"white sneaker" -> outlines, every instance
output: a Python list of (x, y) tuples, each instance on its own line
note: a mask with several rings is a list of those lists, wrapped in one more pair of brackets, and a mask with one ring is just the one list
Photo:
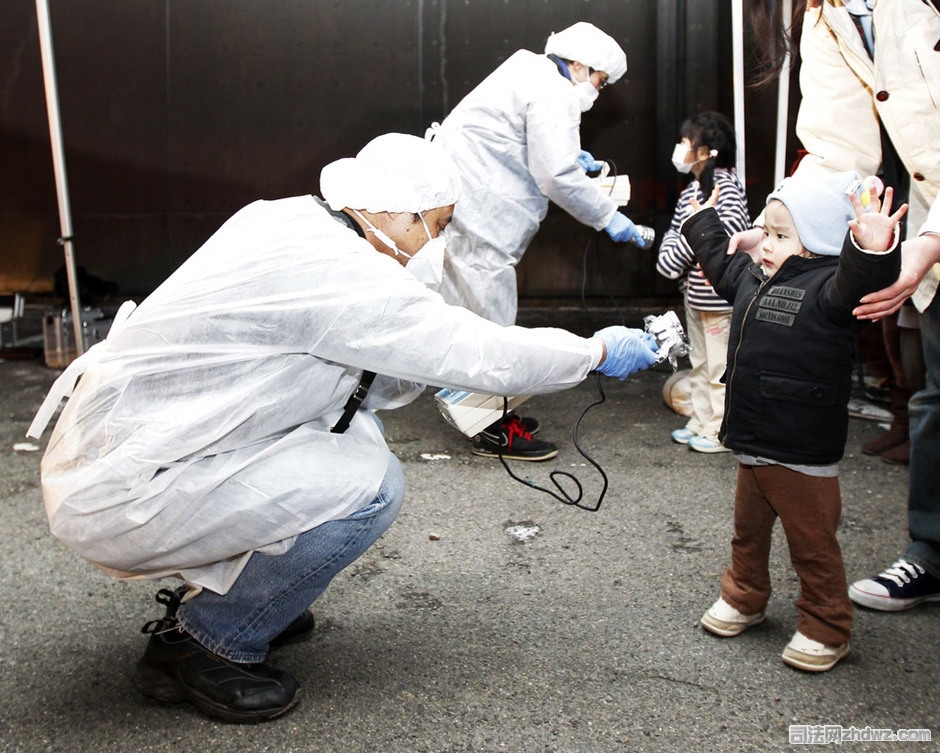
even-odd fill
[(805, 671), (816, 672), (828, 671), (850, 652), (850, 645), (848, 641), (837, 646), (829, 646), (809, 638), (798, 630), (782, 653), (782, 659), (788, 665)]
[(744, 615), (725, 601), (720, 597), (703, 616), (700, 622), (705, 629), (714, 634), (724, 637), (732, 637), (738, 635), (749, 627), (763, 622), (765, 618), (765, 611), (750, 615)]
[(677, 429), (671, 432), (671, 437), (674, 442), (681, 444), (688, 444), (689, 441), (697, 435), (689, 429), (684, 427), (684, 428)]
[(687, 443), (690, 449), (703, 453), (718, 453), (731, 451), (715, 438), (711, 438), (700, 435), (689, 438)]

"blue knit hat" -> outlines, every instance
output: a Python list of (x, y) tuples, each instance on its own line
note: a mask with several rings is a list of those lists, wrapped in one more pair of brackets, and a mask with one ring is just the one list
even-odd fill
[(803, 247), (811, 253), (827, 256), (838, 256), (841, 252), (850, 219), (855, 219), (855, 211), (849, 198), (852, 193), (859, 195), (861, 190), (861, 180), (855, 171), (821, 174), (785, 178), (778, 188), (767, 196), (767, 202), (776, 199), (782, 202), (790, 212)]

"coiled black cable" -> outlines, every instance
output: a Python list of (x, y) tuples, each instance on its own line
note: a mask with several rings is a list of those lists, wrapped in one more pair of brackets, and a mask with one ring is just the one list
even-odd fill
[[(580, 480), (571, 472), (556, 469), (549, 473), (549, 477), (558, 492), (538, 485), (532, 478), (523, 478), (514, 473), (504, 458), (501, 446), (498, 452), (499, 459), (509, 475), (515, 480), (541, 492), (548, 494), (564, 504), (593, 512), (599, 511), (609, 485), (608, 477), (601, 465), (585, 452), (579, 441), (578, 435), (581, 422), (590, 410), (606, 401), (606, 396), (601, 383), (601, 372), (595, 372), (599, 399), (591, 403), (584, 408), (576, 421), (572, 430), (573, 443), (579, 454), (597, 469), (603, 481), (602, 489), (593, 505), (583, 504), (584, 490)], [(577, 488), (577, 496), (572, 496), (563, 486), (560, 479), (570, 479)], [(508, 417), (508, 399), (503, 397), (503, 421)]]
[[(602, 385), (602, 373), (596, 370), (595, 375), (599, 398), (585, 407), (576, 421), (572, 430), (572, 440), (576, 449), (599, 473), (604, 483), (594, 505), (583, 504), (584, 492), (583, 485), (575, 475), (567, 471), (557, 470), (550, 472), (549, 477), (558, 492), (538, 485), (531, 477), (523, 478), (514, 473), (504, 458), (501, 446), (497, 455), (509, 475), (515, 480), (529, 487), (547, 494), (564, 504), (593, 512), (599, 511), (609, 485), (608, 476), (601, 465), (585, 452), (579, 441), (578, 434), (583, 419), (590, 410), (606, 401), (606, 394)], [(583, 310), (590, 320), (586, 299), (587, 262), (589, 250), (600, 233), (595, 233), (589, 239), (583, 253), (582, 268), (581, 302)], [(626, 325), (622, 309), (607, 284), (607, 275), (601, 274), (605, 291), (616, 309), (622, 325)], [(577, 496), (567, 493), (561, 482), (562, 477), (574, 483), (577, 490)], [(508, 416), (508, 399), (503, 397), (503, 422)], [(615, 164), (611, 160), (606, 160), (611, 167), (611, 174), (617, 175)], [(591, 325), (596, 329), (592, 320)]]

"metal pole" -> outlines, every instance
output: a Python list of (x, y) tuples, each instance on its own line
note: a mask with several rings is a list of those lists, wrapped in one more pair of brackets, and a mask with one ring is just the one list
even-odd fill
[(48, 0), (36, 0), (38, 25), (53, 161), (56, 184), (61, 236), (59, 242), (64, 248), (70, 301), (75, 337), (76, 354), (81, 355), (84, 349), (83, 344), (81, 313), (75, 261), (72, 243), (72, 227), (60, 119)]
[(734, 116), (737, 147), (737, 158), (736, 163), (737, 175), (742, 184), (746, 186), (745, 163), (745, 151), (744, 72), (743, 15), (743, 0), (735, 0), (732, 4), (733, 62)]
[[(774, 187), (778, 186), (785, 176), (786, 168), (786, 153), (788, 130), (788, 113), (790, 82), (790, 55), (787, 51), (780, 73), (778, 81), (777, 126), (776, 136), (775, 177)], [(783, 0), (782, 9), (786, 33), (789, 37), (792, 22), (792, 0)]]

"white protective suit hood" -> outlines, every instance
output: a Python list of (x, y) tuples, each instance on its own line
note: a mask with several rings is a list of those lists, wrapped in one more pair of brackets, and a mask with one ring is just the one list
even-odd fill
[(353, 158), (345, 158), (326, 165), (321, 172), (320, 181), (321, 194), (335, 212), (346, 207), (365, 210), (371, 213), (392, 212), (418, 213), (453, 204), (458, 200), (460, 192), (459, 176), (450, 158), (438, 145), (417, 137), (399, 133), (389, 133), (373, 139)]
[(564, 59), (579, 62), (598, 71), (602, 71), (608, 75), (608, 83), (613, 84), (627, 72), (627, 61), (625, 53), (618, 43), (610, 36), (588, 22), (579, 22), (564, 30), (550, 35), (545, 46), (545, 55), (556, 55)]

